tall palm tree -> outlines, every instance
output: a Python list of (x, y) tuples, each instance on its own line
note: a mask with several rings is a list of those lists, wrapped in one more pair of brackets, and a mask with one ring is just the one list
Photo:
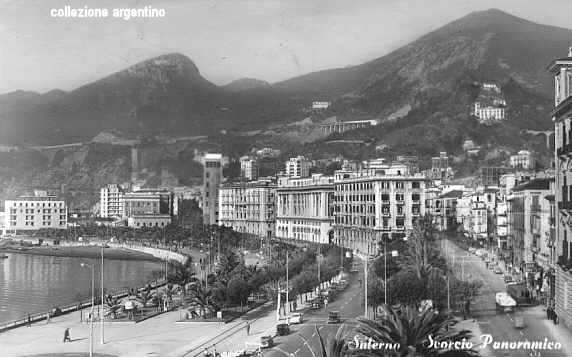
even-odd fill
[(168, 277), (168, 283), (176, 284), (180, 286), (184, 295), (186, 295), (187, 285), (197, 280), (196, 275), (193, 269), (190, 259), (189, 259), (186, 264), (176, 263), (173, 270)]
[(213, 313), (217, 310), (217, 306), (213, 298), (212, 290), (208, 288), (205, 288), (203, 283), (199, 282), (195, 282), (192, 286), (190, 290), (192, 302), (200, 307), (204, 317), (207, 312)]
[[(472, 336), (468, 330), (457, 330), (453, 328), (457, 321), (453, 318), (438, 314), (430, 309), (420, 312), (414, 306), (405, 306), (398, 309), (393, 309), (383, 305), (384, 311), (384, 318), (380, 320), (372, 320), (364, 318), (358, 318), (358, 326), (356, 332), (377, 342), (400, 344), (395, 356), (402, 357), (467, 357), (479, 356), (475, 350), (449, 350), (429, 348), (429, 336), (436, 341), (470, 341)], [(358, 352), (360, 356), (387, 356), (387, 350), (367, 350)]]

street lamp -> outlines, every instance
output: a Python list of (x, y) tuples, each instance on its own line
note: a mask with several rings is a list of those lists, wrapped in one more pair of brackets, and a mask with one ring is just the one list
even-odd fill
[(92, 295), (90, 319), (90, 349), (89, 353), (90, 357), (93, 357), (93, 331), (94, 299), (94, 282), (95, 284), (94, 275), (94, 269), (95, 271), (93, 264), (84, 263), (80, 263), (82, 267), (88, 267), (91, 269), (92, 275), (92, 286), (91, 295)]
[(104, 335), (104, 252), (105, 244), (102, 244), (101, 247), (101, 313), (100, 317), (101, 331), (101, 345), (105, 344)]

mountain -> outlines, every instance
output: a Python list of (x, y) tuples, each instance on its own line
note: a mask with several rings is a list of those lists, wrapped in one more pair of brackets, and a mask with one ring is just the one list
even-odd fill
[(230, 91), (242, 91), (255, 89), (266, 88), (270, 87), (269, 83), (265, 81), (252, 78), (242, 78), (237, 80), (236, 80), (229, 83), (222, 88), (224, 88)]
[(51, 92), (41, 96), (44, 100), (37, 100), (38, 94), (21, 92), (0, 96), (0, 104), (3, 100), (12, 104), (0, 112), (0, 143), (14, 143), (55, 144), (89, 140), (106, 130), (118, 130), (128, 135), (143, 136), (162, 134), (171, 135), (197, 135), (210, 134), (220, 130), (248, 126), (251, 121), (258, 124), (272, 121), (296, 114), (297, 107), (291, 99), (278, 91), (272, 90), (245, 95), (241, 92), (236, 93), (217, 86), (202, 77), (196, 65), (185, 55), (172, 53), (147, 60), (67, 93)]
[(434, 87), (441, 84), (455, 82), (457, 73), (472, 72), (484, 79), (504, 81), (511, 77), (523, 86), (548, 96), (552, 95), (552, 79), (545, 73), (545, 67), (552, 59), (561, 57), (572, 43), (572, 30), (539, 24), (511, 15), (496, 9), (491, 9), (486, 11), (475, 12), (448, 24), (385, 56), (360, 65), (316, 72), (277, 83), (274, 86), (293, 91), (311, 91), (335, 97), (346, 94), (368, 96), (381, 89), (396, 75), (408, 82), (418, 82), (425, 87)]

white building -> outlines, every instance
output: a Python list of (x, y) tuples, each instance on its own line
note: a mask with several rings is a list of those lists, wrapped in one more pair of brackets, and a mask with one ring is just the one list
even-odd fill
[(530, 151), (526, 150), (521, 150), (515, 155), (510, 155), (510, 166), (514, 168), (528, 170), (535, 170), (535, 160), (533, 155)]
[(294, 158), (290, 158), (286, 163), (286, 170), (285, 172), (288, 177), (298, 177), (300, 178), (309, 177), (310, 173), (311, 162), (303, 156), (299, 156)]
[(324, 110), (329, 108), (331, 104), (331, 102), (327, 101), (315, 101), (313, 102), (312, 103), (312, 109), (315, 110)]
[(165, 227), (171, 223), (171, 215), (165, 214), (135, 214), (127, 218), (127, 223), (128, 227), (136, 228), (153, 227)]
[(501, 89), (498, 85), (491, 83), (483, 83), (481, 90), (474, 104), (473, 114), (478, 118), (481, 123), (489, 123), (505, 119), (505, 114), (506, 102), (502, 95)]
[(330, 176), (324, 176), (320, 174), (315, 174), (308, 178), (280, 178), (276, 194), (277, 200), (276, 235), (279, 238), (299, 239), (318, 243), (328, 243), (333, 234), (332, 228), (334, 221), (333, 209), (334, 199), (334, 178)]
[(261, 237), (270, 238), (273, 236), (275, 229), (275, 198), (276, 184), (269, 180), (262, 180), (258, 181), (245, 183), (232, 183), (221, 185), (219, 192), (219, 219), (218, 224), (222, 226), (231, 227), (234, 231), (251, 234)]
[(204, 170), (203, 175), (203, 192), (202, 199), (203, 219), (203, 223), (212, 225), (217, 224), (219, 212), (218, 213), (219, 206), (218, 199), (219, 187), (223, 180), (222, 167), (222, 154), (206, 154), (203, 159)]
[(328, 135), (335, 133), (342, 133), (351, 130), (367, 128), (378, 125), (379, 121), (375, 119), (369, 120), (345, 121), (334, 122), (332, 123), (322, 124), (320, 127), (323, 134)]
[(116, 184), (108, 184), (108, 185), (100, 189), (100, 217), (107, 218), (120, 218), (124, 216), (125, 206), (124, 195), (124, 191), (122, 187)]
[(370, 254), (378, 253), (379, 244), (390, 237), (394, 239), (406, 236), (407, 232), (412, 230), (416, 221), (425, 214), (425, 189), (429, 181), (422, 175), (398, 175), (391, 170), (365, 170), (356, 172), (337, 171), (334, 178), (335, 208), (334, 212), (335, 218), (334, 229), (337, 242), (347, 248), (354, 249)]
[(258, 177), (258, 162), (255, 160), (247, 156), (245, 156), (240, 159), (241, 174), (241, 178), (242, 177), (248, 180), (256, 180)]
[(44, 228), (67, 229), (67, 207), (65, 201), (57, 199), (57, 197), (48, 195), (46, 192), (36, 192), (34, 196), (24, 196), (11, 200), (6, 200), (4, 204), (5, 210), (5, 229), (10, 231), (19, 230), (36, 230)]

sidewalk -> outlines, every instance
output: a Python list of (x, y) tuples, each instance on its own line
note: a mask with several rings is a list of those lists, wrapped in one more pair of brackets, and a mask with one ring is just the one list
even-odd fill
[[(100, 323), (94, 323), (94, 352), (126, 357), (138, 357), (147, 355), (164, 356), (178, 349), (187, 350), (202, 343), (226, 330), (244, 323), (243, 318), (238, 319), (228, 324), (217, 322), (191, 322), (177, 323), (181, 318), (182, 311), (172, 311), (138, 323), (128, 322), (109, 322), (104, 325), (105, 344), (101, 345)], [(48, 325), (45, 321), (32, 324), (32, 327), (23, 327), (4, 332), (0, 334), (1, 355), (14, 357), (45, 353), (62, 353), (89, 352), (89, 324), (85, 322), (80, 323), (80, 311), (61, 316), (52, 318)], [(72, 343), (62, 343), (65, 328), (70, 328)], [(249, 312), (246, 316), (259, 313), (262, 306)], [(83, 313), (87, 316), (88, 308)], [(275, 312), (271, 314), (275, 319)]]
[(553, 342), (559, 342), (562, 346), (562, 350), (565, 356), (572, 356), (572, 331), (567, 328), (562, 324), (555, 325), (552, 321), (547, 319), (546, 312), (543, 308), (543, 306), (537, 306), (529, 309), (530, 313), (533, 314), (542, 325), (543, 328), (547, 331), (546, 336), (551, 337)]

